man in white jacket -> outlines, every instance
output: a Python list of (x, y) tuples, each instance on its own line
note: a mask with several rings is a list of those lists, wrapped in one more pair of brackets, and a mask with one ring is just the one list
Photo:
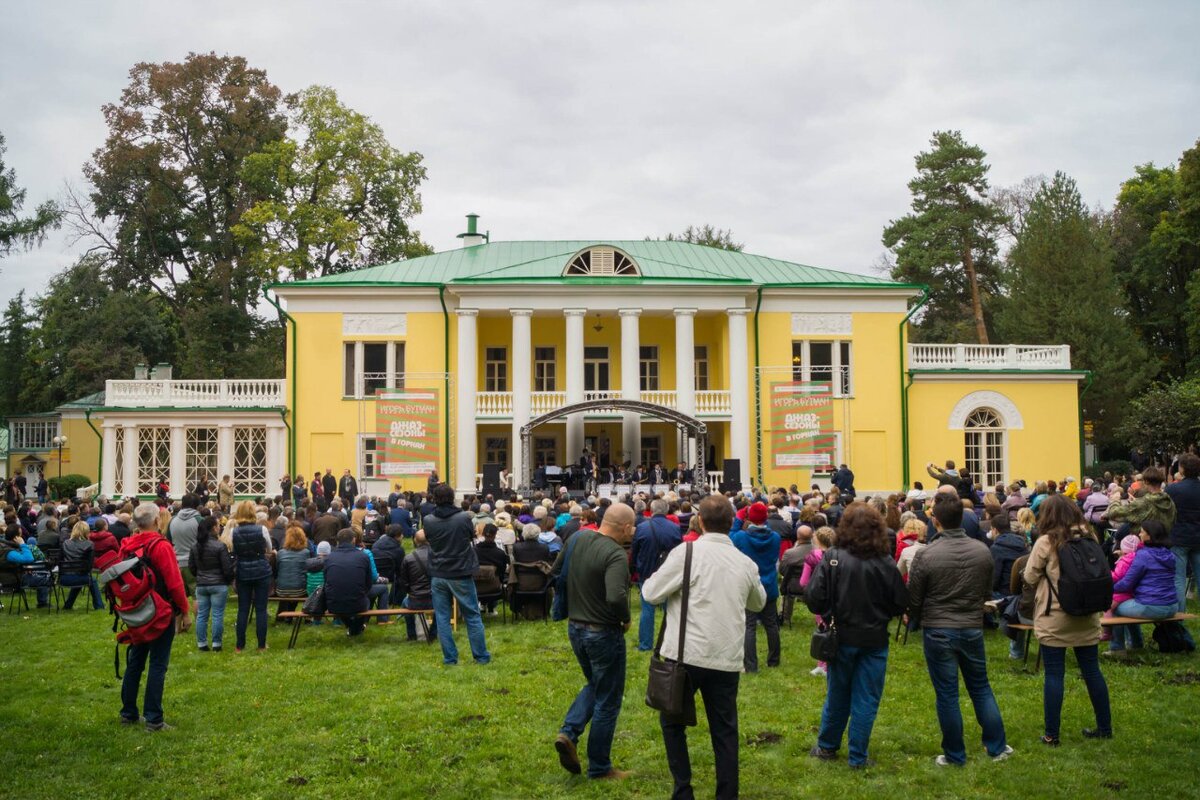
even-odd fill
[[(735, 548), (728, 535), (733, 519), (733, 509), (724, 497), (708, 496), (700, 504), (698, 511), (702, 536), (694, 543), (672, 549), (665, 562), (642, 586), (643, 599), (655, 605), (667, 603), (661, 656), (684, 663), (692, 688), (685, 711), (679, 718), (659, 715), (669, 765), (675, 784), (672, 798), (692, 798), (690, 761), (687, 746), (686, 727), (695, 724), (694, 691), (701, 691), (714, 749), (717, 799), (738, 797), (738, 741), (737, 693), (744, 657), (745, 611), (760, 611), (766, 604), (766, 594), (754, 562)], [(692, 550), (687, 619), (682, 655), (678, 651), (684, 566), (687, 549)]]

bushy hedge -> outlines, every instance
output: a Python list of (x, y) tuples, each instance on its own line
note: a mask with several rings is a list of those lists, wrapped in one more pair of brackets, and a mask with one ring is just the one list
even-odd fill
[(78, 489), (90, 485), (94, 482), (90, 477), (80, 474), (67, 474), (60, 477), (48, 477), (47, 481), (50, 498), (55, 500), (62, 499), (73, 499)]

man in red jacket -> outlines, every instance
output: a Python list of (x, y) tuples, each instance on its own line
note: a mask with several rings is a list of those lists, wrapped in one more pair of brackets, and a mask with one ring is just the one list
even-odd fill
[(190, 624), (188, 598), (173, 547), (157, 532), (158, 506), (144, 502), (134, 510), (133, 517), (136, 532), (122, 542), (123, 549), (140, 549), (155, 573), (159, 593), (172, 606), (176, 620), (156, 639), (145, 643), (132, 645), (128, 648), (126, 671), (122, 684), (120, 720), (122, 724), (137, 725), (140, 721), (137, 702), (141, 679), (148, 657), (149, 666), (143, 706), (146, 731), (155, 732), (172, 729), (163, 720), (162, 698), (174, 634), (186, 631)]

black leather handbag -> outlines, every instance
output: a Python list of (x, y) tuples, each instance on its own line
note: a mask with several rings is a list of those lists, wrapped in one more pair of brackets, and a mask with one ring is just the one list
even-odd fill
[(682, 592), (677, 656), (676, 660), (662, 659), (660, 652), (666, 628), (667, 616), (665, 612), (654, 652), (651, 656), (645, 701), (648, 706), (670, 716), (680, 716), (684, 710), (689, 680), (683, 661), (689, 595), (690, 575), (692, 556), (692, 542), (687, 542), (686, 547), (682, 586)]
[(827, 663), (835, 661), (838, 650), (838, 635), (837, 631), (834, 604), (836, 600), (836, 587), (839, 562), (835, 550), (831, 550), (827, 556), (832, 574), (830, 590), (830, 612), (822, 617), (824, 621), (818, 624), (817, 628), (812, 635), (810, 646), (810, 656), (819, 661)]
[(325, 587), (322, 584), (315, 589), (302, 606), (302, 610), (304, 614), (312, 616), (318, 616), (323, 615), (326, 611)]

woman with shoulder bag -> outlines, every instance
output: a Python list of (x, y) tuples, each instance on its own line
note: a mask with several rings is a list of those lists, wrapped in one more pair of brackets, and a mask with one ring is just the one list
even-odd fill
[(232, 548), (236, 563), (236, 573), (238, 600), (238, 613), (236, 627), (236, 649), (238, 653), (244, 649), (249, 615), (252, 603), (256, 614), (256, 629), (259, 651), (267, 649), (267, 605), (272, 574), (272, 568), (268, 556), (273, 555), (268, 534), (258, 520), (256, 505), (247, 499), (238, 505), (234, 515), (235, 528), (232, 532)]
[(1074, 539), (1083, 537), (1095, 541), (1095, 535), (1075, 503), (1060, 495), (1050, 495), (1042, 502), (1038, 519), (1039, 535), (1026, 564), (1023, 575), (1025, 582), (1036, 587), (1036, 601), (1034, 609), (1034, 632), (1039, 642), (1045, 669), (1043, 697), (1045, 732), (1041, 740), (1047, 746), (1058, 747), (1064, 688), (1066, 648), (1073, 647), (1096, 717), (1096, 727), (1082, 729), (1084, 738), (1112, 738), (1111, 712), (1108, 688), (1099, 666), (1098, 648), (1101, 632), (1101, 611), (1084, 616), (1070, 615), (1063, 609), (1056, 596), (1061, 574), (1058, 554)]
[(222, 649), (224, 616), (229, 586), (234, 576), (233, 562), (228, 549), (215, 534), (219, 521), (212, 516), (201, 518), (198, 525), (196, 542), (189, 557), (189, 567), (196, 579), (196, 595), (197, 605), (195, 629), (197, 645), (200, 651), (210, 650), (208, 629), (211, 618), (211, 650), (219, 653)]
[(847, 506), (837, 529), (836, 543), (817, 566), (805, 591), (805, 601), (812, 612), (823, 617), (829, 632), (822, 635), (825, 648), (835, 650), (827, 665), (827, 690), (817, 742), (809, 754), (820, 760), (835, 760), (849, 722), (849, 766), (856, 769), (872, 765), (868, 757), (869, 739), (882, 697), (888, 654), (890, 620), (904, 612), (908, 602), (908, 590), (893, 561), (884, 519), (877, 510), (859, 501)]

